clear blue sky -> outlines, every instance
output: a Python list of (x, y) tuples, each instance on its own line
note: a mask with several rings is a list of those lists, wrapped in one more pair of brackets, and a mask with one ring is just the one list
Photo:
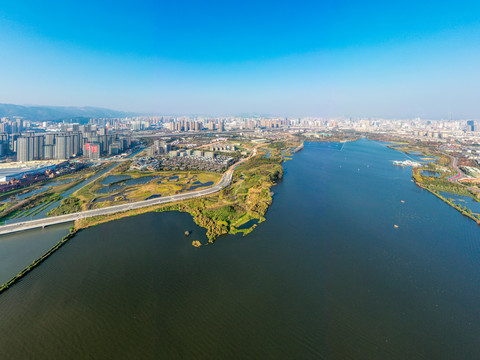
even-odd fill
[(99, 106), (122, 110), (154, 113), (213, 114), (264, 113), (291, 116), (366, 116), (443, 118), (452, 113), (454, 117), (480, 117), (480, 1), (280, 1), (208, 1), (120, 1), (17, 1), (1, 2), (0, 12), (0, 102), (21, 104)]

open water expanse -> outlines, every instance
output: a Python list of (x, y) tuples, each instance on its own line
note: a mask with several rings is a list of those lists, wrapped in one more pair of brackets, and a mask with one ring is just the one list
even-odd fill
[[(346, 145), (331, 143), (305, 143), (305, 148), (285, 164), (285, 176), (274, 189), (274, 202), (267, 214), (267, 220), (248, 236), (223, 236), (214, 245), (195, 248), (190, 244), (194, 239), (206, 242), (205, 231), (194, 224), (189, 214), (177, 213), (152, 213), (103, 224), (81, 232), (24, 279), (0, 296), (0, 359), (410, 359), (477, 359), (480, 353), (480, 227), (431, 194), (418, 188), (411, 180), (411, 168), (394, 167), (390, 160), (405, 160), (404, 155), (381, 144), (363, 139)], [(14, 237), (0, 238), (0, 251), (7, 240), (11, 257), (15, 256)], [(25, 252), (27, 242), (19, 233), (18, 253)], [(37, 241), (53, 243), (44, 231)], [(63, 227), (51, 232), (57, 242)], [(187, 239), (184, 230), (194, 230)]]

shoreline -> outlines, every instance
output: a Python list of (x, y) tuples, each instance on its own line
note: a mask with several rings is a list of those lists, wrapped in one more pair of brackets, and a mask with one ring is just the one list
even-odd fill
[[(161, 212), (170, 211), (187, 212), (192, 216), (195, 223), (201, 227), (207, 229), (207, 236), (209, 241), (206, 245), (213, 243), (216, 238), (225, 234), (235, 234), (242, 232), (244, 236), (250, 233), (256, 228), (258, 223), (265, 221), (264, 215), (272, 203), (271, 191), (271, 187), (276, 184), (275, 180), (281, 179), (283, 175), (283, 156), (280, 156), (278, 166), (281, 168), (268, 173), (268, 184), (260, 183), (262, 188), (267, 187), (267, 197), (258, 197), (256, 205), (260, 209), (253, 215), (248, 213), (244, 214), (240, 217), (241, 222), (236, 221), (234, 225), (225, 227), (222, 221), (216, 218), (211, 218), (203, 214), (197, 201), (201, 202), (214, 197), (224, 198), (227, 189), (233, 188), (234, 182), (219, 192), (197, 199), (181, 200), (176, 202), (156, 205), (88, 218), (75, 221), (68, 234), (39, 258), (35, 260), (31, 264), (0, 286), (0, 294), (6, 291), (52, 255), (71, 239), (80, 231), (89, 227), (131, 216), (135, 216), (152, 212)], [(253, 219), (257, 219), (259, 221), (250, 227), (245, 229), (236, 228)], [(235, 168), (248, 163), (257, 157), (262, 158), (258, 155), (238, 164)], [(234, 181), (238, 181), (239, 174)]]
[[(455, 203), (440, 194), (439, 190), (432, 189), (427, 185), (423, 183), (422, 175), (420, 173), (421, 170), (429, 170), (427, 169), (423, 169), (423, 166), (418, 168), (412, 168), (412, 177), (415, 185), (422, 189), (426, 190), (440, 199), (445, 203), (453, 208), (459, 212), (463, 215), (474, 221), (480, 226), (480, 215), (476, 216), (472, 213), (472, 210)], [(407, 155), (410, 155), (411, 150), (404, 149), (411, 144), (403, 143), (399, 146), (393, 145), (385, 145), (390, 149), (398, 151)], [(473, 200), (477, 200), (473, 194), (468, 194), (468, 189), (464, 189), (466, 193), (462, 194), (458, 194), (458, 195), (471, 197)], [(427, 154), (423, 151), (421, 151), (421, 155), (425, 157), (430, 157), (431, 154)], [(454, 192), (450, 192), (447, 190), (440, 190), (453, 194), (451, 195), (457, 194)], [(435, 165), (440, 158), (438, 156)]]
[(473, 214), (467, 211), (471, 209), (465, 210), (459, 205), (454, 203), (450, 201), (442, 195), (434, 190), (427, 188), (416, 183), (417, 186), (428, 191), (455, 209), (463, 215), (469, 218), (474, 221), (479, 225), (480, 225), (480, 215), (477, 219)]

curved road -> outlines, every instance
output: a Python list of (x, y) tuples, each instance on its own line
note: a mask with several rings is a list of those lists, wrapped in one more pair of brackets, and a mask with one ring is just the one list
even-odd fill
[(62, 223), (72, 222), (77, 220), (96, 216), (107, 215), (115, 213), (137, 209), (150, 206), (191, 199), (210, 195), (215, 193), (230, 185), (232, 180), (234, 171), (237, 166), (246, 161), (256, 154), (255, 150), (251, 157), (240, 161), (230, 167), (223, 175), (220, 181), (215, 185), (209, 188), (188, 193), (173, 195), (164, 197), (112, 206), (104, 208), (84, 211), (71, 214), (63, 215), (47, 218), (21, 222), (0, 226), (0, 235), (5, 234), (49, 226)]
[(468, 178), (458, 165), (458, 159), (455, 157), (449, 154), (444, 154), (450, 157), (451, 161), (451, 166), (457, 173), (457, 175), (447, 178), (448, 181), (453, 182), (459, 184), (463, 186), (469, 190), (478, 194), (480, 191), (478, 188), (472, 187), (465, 184), (460, 181)]
[(444, 154), (451, 158), (451, 166), (457, 173), (458, 174), (447, 179), (452, 182), (457, 182), (463, 178), (465, 176), (461, 169), (458, 166), (458, 159), (455, 157), (451, 155), (447, 154)]

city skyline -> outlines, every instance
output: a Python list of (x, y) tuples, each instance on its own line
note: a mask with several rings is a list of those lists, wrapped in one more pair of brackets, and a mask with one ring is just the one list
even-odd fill
[(94, 106), (132, 112), (154, 114), (204, 114), (208, 115), (267, 114), (282, 116), (328, 116), (428, 118), (480, 118), (480, 111), (475, 96), (479, 89), (480, 27), (475, 15), (480, 5), (468, 1), (458, 2), (454, 7), (446, 1), (418, 5), (412, 2), (387, 5), (374, 1), (359, 5), (348, 2), (301, 2), (291, 6), (288, 2), (241, 3), (210, 2), (208, 6), (186, 2), (172, 4), (145, 2), (117, 2), (98, 5), (90, 1), (78, 5), (53, 3), (48, 6), (22, 1), (3, 5), (0, 11), (0, 43), (3, 49), (0, 61), (0, 72), (4, 85), (0, 93), (0, 103), (70, 106)]

